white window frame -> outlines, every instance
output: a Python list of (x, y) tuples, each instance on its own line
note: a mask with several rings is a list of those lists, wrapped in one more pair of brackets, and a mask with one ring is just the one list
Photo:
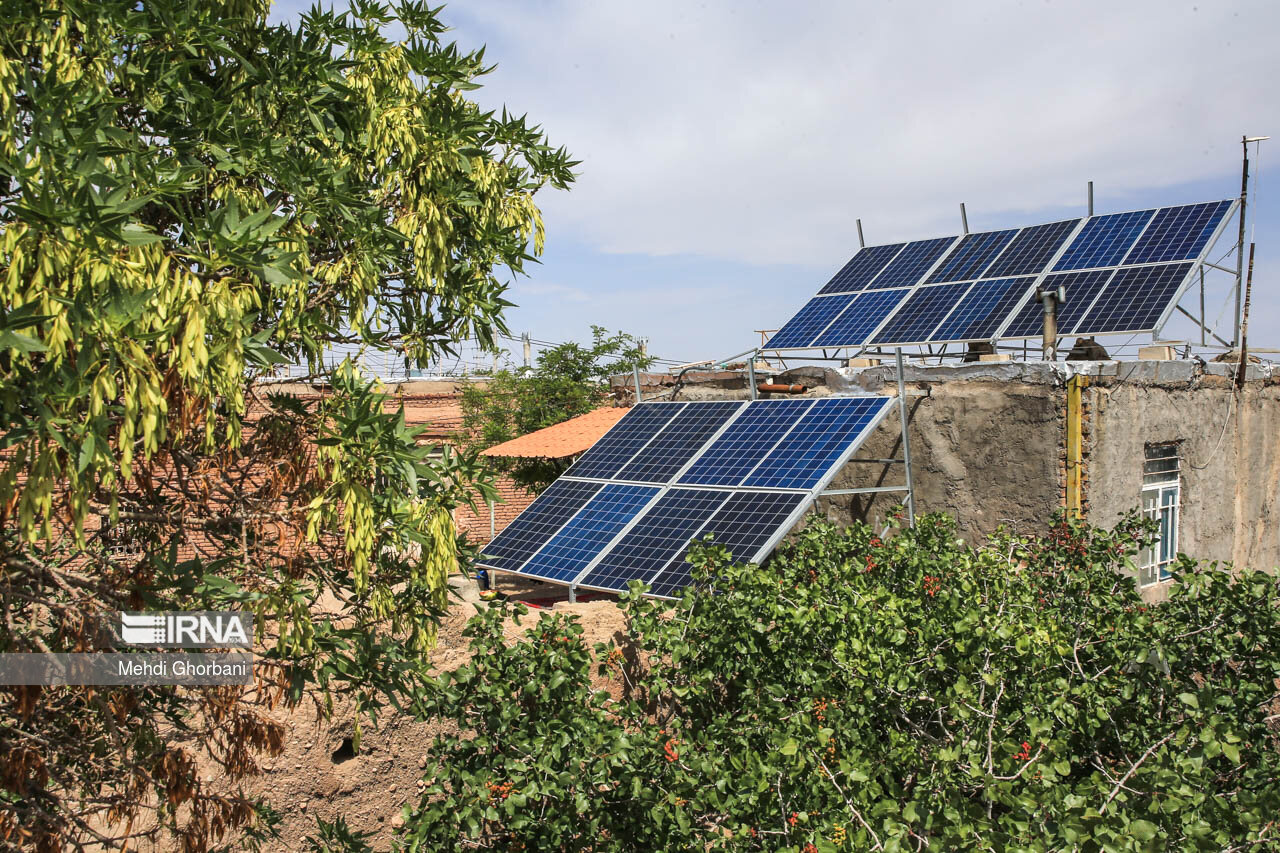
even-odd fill
[(1169, 569), (1178, 554), (1181, 496), (1180, 446), (1175, 442), (1147, 443), (1144, 449), (1143, 480), (1141, 495), (1141, 508), (1144, 516), (1157, 522), (1160, 528), (1156, 541), (1138, 554), (1138, 586), (1144, 588), (1168, 581), (1172, 578)]

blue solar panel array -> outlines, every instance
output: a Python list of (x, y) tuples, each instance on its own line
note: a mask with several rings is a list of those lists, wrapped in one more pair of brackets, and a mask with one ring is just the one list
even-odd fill
[[(1058, 307), (1060, 334), (1100, 334), (1154, 330), (1167, 316), (1212, 242), (1237, 207), (1235, 199), (1067, 220), (1029, 227), (865, 248), (852, 258), (827, 285), (771, 338), (765, 349), (805, 349), (957, 343), (1040, 336), (1043, 322), (1037, 292), (1062, 282), (1067, 287), (1067, 305)], [(1159, 271), (1135, 273), (1157, 263)], [(1089, 311), (1095, 300), (1105, 311)]]
[(602, 439), (483, 549), (480, 566), (592, 589), (622, 590), (634, 579), (651, 584), (654, 595), (675, 595), (688, 581), (687, 549), (691, 541), (709, 534), (741, 560), (761, 559), (786, 531), (789, 519), (801, 512), (887, 413), (891, 397), (835, 397), (732, 402), (644, 403), (631, 409)]

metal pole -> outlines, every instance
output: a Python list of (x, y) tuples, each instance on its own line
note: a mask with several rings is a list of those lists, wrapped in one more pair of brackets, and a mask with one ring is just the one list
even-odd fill
[(1094, 216), (1094, 185), (1093, 181), (1088, 181), (1088, 216)]
[(856, 221), (858, 237), (860, 246), (860, 248), (865, 248), (865, 242), (861, 220), (857, 219)]
[(642, 394), (639, 367), (637, 363), (636, 365), (633, 365), (633, 376), (635, 387), (635, 401), (638, 405), (642, 400)]
[(967, 219), (967, 214), (964, 202), (960, 202), (960, 209), (962, 224), (963, 234), (968, 235), (969, 233), (969, 229)]
[(1205, 310), (1205, 273), (1202, 265), (1199, 271), (1200, 283), (1200, 290), (1199, 294), (1200, 304), (1200, 318), (1199, 323), (1201, 331), (1201, 345), (1206, 346), (1206, 329), (1205, 324), (1207, 321)]
[(1243, 153), (1242, 168), (1242, 179), (1240, 199), (1238, 236), (1238, 251), (1235, 292), (1235, 312), (1233, 316), (1233, 327), (1232, 348), (1238, 347), (1240, 342), (1240, 329), (1244, 275), (1247, 193), (1249, 174), (1249, 165), (1247, 153), (1248, 138), (1242, 135), (1242, 149)]
[(1042, 360), (1056, 361), (1057, 341), (1056, 318), (1056, 294), (1052, 291), (1043, 291), (1041, 295), (1044, 316), (1043, 321)]
[(522, 334), (523, 360), (524, 367), (528, 368), (531, 367), (531, 342), (529, 334), (526, 332)]
[(495, 507), (493, 500), (488, 500), (489, 510), (489, 518), (490, 538), (491, 540), (496, 537)]
[(758, 391), (755, 370), (754, 366), (756, 357), (756, 353), (753, 352), (749, 357), (747, 364), (748, 376), (748, 381), (750, 389), (750, 397), (753, 401), (758, 399)]
[(909, 427), (904, 376), (904, 365), (901, 347), (896, 347), (895, 351), (897, 379), (902, 437), (903, 455), (907, 492), (906, 504), (909, 526), (914, 527), (915, 513), (913, 482), (913, 472), (910, 453), (909, 440)]

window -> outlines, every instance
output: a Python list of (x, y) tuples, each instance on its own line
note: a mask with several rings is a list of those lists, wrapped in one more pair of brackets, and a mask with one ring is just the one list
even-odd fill
[(1139, 586), (1148, 586), (1171, 578), (1168, 569), (1177, 555), (1180, 499), (1180, 464), (1177, 443), (1146, 444), (1143, 470), (1142, 509), (1145, 516), (1159, 522), (1158, 540), (1139, 554)]

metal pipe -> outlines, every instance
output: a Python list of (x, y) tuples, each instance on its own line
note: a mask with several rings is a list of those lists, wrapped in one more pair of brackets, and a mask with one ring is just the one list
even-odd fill
[(962, 224), (963, 234), (967, 235), (970, 234), (967, 219), (967, 214), (964, 202), (960, 202), (960, 209)]
[(906, 488), (907, 497), (906, 502), (909, 526), (914, 527), (915, 513), (913, 482), (913, 471), (911, 461), (909, 442), (909, 425), (904, 376), (904, 366), (901, 346), (895, 349), (900, 416), (902, 432), (903, 460), (905, 470)]
[(860, 248), (865, 248), (865, 242), (861, 220), (857, 218), (856, 223)]
[(1242, 136), (1242, 148), (1243, 154), (1238, 236), (1238, 250), (1235, 293), (1235, 312), (1233, 318), (1233, 330), (1232, 347), (1239, 346), (1241, 333), (1240, 329), (1244, 278), (1245, 244), (1247, 197), (1249, 173), (1249, 165), (1247, 153), (1248, 137)]
[(635, 403), (638, 404), (642, 402), (642, 393), (641, 388), (639, 367), (636, 363), (633, 367), (633, 376), (635, 387)]
[(1042, 344), (1042, 360), (1056, 361), (1057, 357), (1056, 301), (1056, 294), (1052, 291), (1045, 291), (1040, 294), (1044, 314)]
[(1091, 179), (1088, 183), (1088, 216), (1094, 216), (1094, 184)]
[(756, 352), (752, 352), (747, 362), (748, 380), (752, 401), (758, 399), (757, 388), (757, 384), (755, 374), (755, 368)]
[[(752, 387), (757, 388), (760, 393), (790, 393), (794, 394), (803, 393), (807, 388), (801, 384), (787, 384), (761, 383), (757, 386)], [(753, 399), (757, 399), (756, 398), (753, 392)]]
[(493, 500), (488, 500), (489, 508), (489, 516), (490, 540), (496, 537), (495, 506)]
[(1200, 311), (1200, 316), (1199, 323), (1201, 331), (1201, 346), (1206, 345), (1206, 329), (1205, 324), (1206, 320), (1205, 305), (1205, 275), (1203, 266), (1199, 269), (1200, 287), (1199, 293)]
[(827, 490), (820, 493), (819, 497), (865, 494), (887, 493), (907, 491), (908, 486), (882, 486), (880, 487), (852, 488)]

